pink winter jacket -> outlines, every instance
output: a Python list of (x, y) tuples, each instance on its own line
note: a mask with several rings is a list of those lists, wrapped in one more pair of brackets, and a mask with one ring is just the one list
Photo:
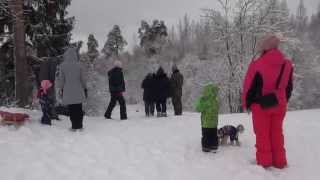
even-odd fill
[[(252, 104), (257, 103), (255, 97), (257, 94), (265, 95), (274, 92), (278, 99), (279, 105), (286, 106), (291, 94), (293, 87), (292, 78), (293, 70), (293, 66), (290, 60), (286, 59), (282, 53), (278, 49), (274, 48), (266, 52), (260, 57), (254, 61), (250, 64), (246, 74), (243, 87), (242, 98), (242, 105), (244, 110), (249, 109)], [(276, 87), (277, 81), (283, 64), (285, 65), (282, 77), (277, 91)]]

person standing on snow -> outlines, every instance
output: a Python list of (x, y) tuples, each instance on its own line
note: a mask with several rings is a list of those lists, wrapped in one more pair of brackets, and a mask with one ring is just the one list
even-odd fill
[(267, 35), (261, 43), (261, 56), (250, 64), (246, 74), (243, 87), (242, 100), (243, 108), (252, 111), (253, 126), (256, 137), (256, 160), (257, 164), (266, 168), (272, 166), (281, 169), (287, 167), (286, 151), (284, 147), (283, 124), (287, 109), (287, 104), (290, 98), (293, 87), (292, 78), (293, 80), (293, 66), (291, 61), (287, 59), (278, 48), (280, 43), (280, 37), (273, 35)]
[(218, 87), (214, 86), (213, 84), (209, 84), (204, 87), (202, 96), (197, 100), (196, 105), (196, 111), (201, 113), (201, 117), (202, 137), (201, 142), (202, 146), (202, 150), (203, 152), (207, 152), (216, 151), (218, 148), (218, 139), (217, 135), (218, 117), (219, 110), (218, 95)]
[(111, 99), (108, 107), (104, 115), (105, 119), (111, 119), (111, 115), (113, 110), (116, 105), (117, 100), (118, 101), (120, 105), (120, 119), (122, 120), (126, 120), (127, 118), (126, 105), (125, 100), (123, 96), (123, 94), (125, 91), (125, 84), (123, 72), (121, 66), (122, 68), (122, 63), (118, 60), (117, 59), (114, 63), (114, 67), (108, 72), (109, 86), (109, 90), (111, 95)]
[(52, 110), (53, 102), (52, 96), (49, 95), (49, 92), (53, 85), (52, 84), (49, 80), (42, 80), (41, 83), (40, 88), (38, 92), (39, 103), (40, 103), (43, 115), (42, 116), (41, 120), (41, 124), (46, 125), (51, 125)]
[(68, 109), (72, 126), (71, 129), (72, 131), (81, 130), (83, 127), (83, 117), (84, 113), (82, 108), (82, 104), (87, 97), (87, 93), (86, 78), (83, 68), (79, 61), (77, 52), (76, 48), (71, 47), (66, 50), (63, 56), (63, 62), (60, 66), (60, 70), (58, 83), (58, 87), (60, 90), (60, 96), (62, 96), (62, 104), (68, 106)]
[(167, 111), (166, 113), (167, 108), (166, 103), (167, 99), (169, 96), (170, 87), (170, 83), (169, 79), (167, 75), (164, 71), (162, 67), (159, 67), (159, 69), (157, 71), (155, 79), (155, 97), (157, 113), (157, 117), (166, 117), (167, 115)]
[(49, 58), (41, 63), (40, 67), (39, 78), (40, 82), (42, 82), (44, 80), (49, 80), (52, 84), (52, 86), (47, 93), (49, 97), (50, 95), (50, 99), (52, 99), (51, 103), (53, 104), (48, 108), (51, 108), (47, 111), (50, 111), (50, 118), (52, 119), (59, 120), (58, 114), (57, 114), (55, 109), (56, 99), (55, 83), (56, 71), (58, 64), (58, 60), (55, 58)]
[(183, 76), (180, 72), (176, 65), (173, 65), (172, 68), (172, 74), (170, 80), (170, 85), (172, 102), (174, 109), (174, 114), (177, 115), (182, 115), (182, 92), (183, 80)]
[(154, 116), (155, 102), (155, 97), (154, 93), (155, 89), (154, 90), (155, 82), (155, 74), (153, 73), (149, 73), (145, 78), (142, 83), (141, 87), (144, 91), (143, 94), (143, 98), (145, 105), (145, 112), (147, 117), (152, 116)]

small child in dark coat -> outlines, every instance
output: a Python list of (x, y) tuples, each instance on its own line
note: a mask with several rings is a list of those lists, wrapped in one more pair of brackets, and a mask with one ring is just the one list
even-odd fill
[(51, 125), (51, 109), (53, 105), (53, 101), (52, 97), (50, 97), (48, 92), (51, 87), (52, 87), (52, 83), (48, 80), (45, 80), (41, 81), (41, 86), (38, 92), (39, 103), (40, 103), (43, 114), (42, 118), (41, 119), (41, 123), (45, 125)]

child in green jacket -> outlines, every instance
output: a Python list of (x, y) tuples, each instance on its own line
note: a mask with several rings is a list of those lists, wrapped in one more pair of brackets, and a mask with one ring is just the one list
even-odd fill
[(201, 113), (202, 138), (201, 142), (202, 144), (202, 148), (203, 152), (208, 152), (213, 151), (215, 152), (218, 148), (218, 139), (217, 135), (218, 117), (219, 108), (218, 99), (218, 87), (214, 86), (213, 84), (209, 84), (204, 87), (203, 94), (198, 100), (196, 104), (196, 110)]

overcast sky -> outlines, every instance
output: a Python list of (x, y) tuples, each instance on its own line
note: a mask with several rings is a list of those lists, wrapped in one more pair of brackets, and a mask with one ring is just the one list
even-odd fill
[[(108, 32), (110, 31), (114, 24), (119, 24), (125, 37), (129, 43), (130, 48), (134, 43), (134, 34), (136, 34), (142, 19), (150, 21), (155, 18), (160, 19), (165, 21), (168, 27), (177, 24), (178, 20), (187, 14), (193, 19), (199, 19), (201, 14), (201, 8), (213, 8), (218, 9), (219, 7), (217, 0), (73, 0), (69, 11), (71, 16), (76, 16), (76, 23), (73, 35), (73, 40), (82, 40), (86, 42), (88, 36), (91, 32), (95, 35), (99, 42), (99, 48), (101, 49), (106, 39)], [(316, 11), (317, 7), (320, 2), (320, 0), (304, 0), (306, 6), (310, 14)], [(289, 8), (295, 13), (299, 0), (287, 0)], [(84, 47), (86, 50), (86, 45)]]

